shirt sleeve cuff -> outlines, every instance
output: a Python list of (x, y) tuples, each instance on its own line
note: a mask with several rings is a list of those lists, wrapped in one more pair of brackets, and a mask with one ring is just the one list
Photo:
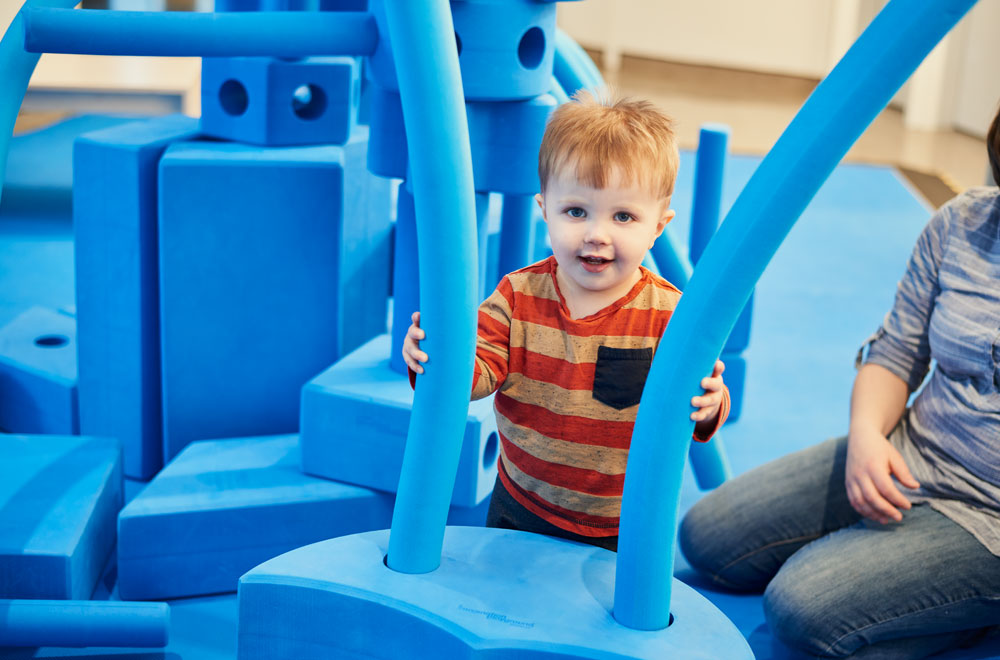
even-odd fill
[(716, 420), (716, 423), (709, 432), (703, 434), (696, 431), (693, 433), (692, 438), (695, 441), (704, 443), (710, 440), (726, 422), (731, 406), (731, 402), (730, 393), (728, 387), (724, 385), (723, 393), (723, 397)]

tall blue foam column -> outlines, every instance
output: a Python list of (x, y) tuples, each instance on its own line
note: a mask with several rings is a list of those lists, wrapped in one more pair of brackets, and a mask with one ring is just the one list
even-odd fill
[(483, 300), (488, 295), (487, 286), (491, 285), (487, 280), (487, 256), (489, 232), (489, 193), (483, 192), (477, 192), (475, 196), (476, 210), (478, 267), (477, 288), (477, 300)]
[[(720, 352), (755, 283), (802, 211), (844, 154), (928, 53), (973, 5), (976, 0), (942, 0), (931, 4), (920, 0), (892, 0), (874, 20), (831, 73), (814, 91), (739, 196), (714, 240), (702, 256), (697, 273), (692, 278), (665, 333), (653, 362), (636, 421), (624, 485), (613, 616), (624, 625), (646, 631), (668, 626), (681, 476), (691, 431), (689, 398), (697, 393), (697, 385)], [(655, 397), (663, 391), (673, 394), (660, 400)]]
[(24, 46), (24, 15), (30, 4), (37, 6), (50, 6), (60, 8), (72, 8), (77, 3), (73, 0), (29, 0), (16, 15), (0, 42), (0, 70), (3, 74), (0, 78), (0, 195), (5, 174), (10, 143), (16, 118), (30, 79), (39, 58), (38, 54), (26, 52)]
[[(691, 224), (690, 249), (690, 261), (695, 265), (717, 229), (720, 213), (724, 168), (728, 145), (729, 131), (728, 126), (707, 124), (700, 129), (696, 164)], [(710, 443), (691, 442), (689, 453), (693, 473), (700, 489), (707, 490), (719, 486), (729, 477), (731, 472), (724, 450), (721, 437), (715, 436)]]
[(467, 121), (450, 9), (446, 0), (387, 3), (385, 10), (403, 105), (417, 220), (421, 311), (427, 337), (422, 346), (431, 357), (417, 383), (388, 548), (387, 565), (394, 570), (409, 573), (432, 572), (440, 563), (445, 525), (454, 484), (471, 392), (476, 329), (477, 252), (474, 190)]
[(402, 344), (410, 324), (412, 312), (419, 310), (419, 283), (417, 259), (417, 231), (413, 196), (408, 184), (405, 180), (399, 185), (397, 200), (393, 260), (393, 290), (392, 346), (390, 356), (390, 367), (399, 373), (406, 374), (407, 368), (402, 356)]
[(507, 274), (530, 264), (533, 247), (533, 216), (536, 203), (533, 195), (519, 195), (509, 194), (504, 196), (501, 217), (500, 245), (498, 270), (501, 275)]

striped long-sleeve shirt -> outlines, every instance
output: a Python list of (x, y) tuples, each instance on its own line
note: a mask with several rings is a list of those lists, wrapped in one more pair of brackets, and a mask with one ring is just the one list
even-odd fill
[[(617, 535), (626, 461), (639, 401), (654, 352), (681, 294), (667, 281), (642, 268), (640, 281), (621, 299), (589, 317), (572, 319), (555, 280), (556, 261), (552, 257), (506, 276), (479, 309), (479, 325), (473, 400), (496, 391), (495, 408), (501, 441), (499, 472), (501, 484), (520, 504), (543, 519), (567, 531), (590, 537)], [(716, 429), (725, 421), (730, 405), (726, 390)]]

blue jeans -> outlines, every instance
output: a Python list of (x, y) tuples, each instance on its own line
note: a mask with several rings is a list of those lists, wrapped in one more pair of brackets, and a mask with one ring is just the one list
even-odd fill
[(847, 438), (838, 438), (778, 459), (729, 481), (697, 502), (683, 519), (679, 535), (680, 548), (691, 565), (720, 586), (738, 591), (764, 591), (763, 605), (768, 625), (776, 638), (809, 656), (823, 658), (918, 658), (977, 641), (1000, 622), (1000, 558), (993, 555), (968, 532), (926, 504), (912, 507), (899, 523), (884, 525), (863, 520), (850, 506), (844, 488)]

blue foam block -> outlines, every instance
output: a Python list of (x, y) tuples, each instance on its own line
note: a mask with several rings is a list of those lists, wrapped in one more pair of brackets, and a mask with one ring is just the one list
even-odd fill
[(408, 155), (405, 127), (403, 120), (401, 102), (398, 91), (385, 88), (372, 81), (366, 88), (370, 103), (368, 121), (371, 131), (368, 158), (368, 167), (371, 172), (384, 177), (406, 179)]
[(158, 163), (169, 143), (196, 136), (197, 120), (174, 114), (85, 134), (77, 141), (74, 152), (75, 179), (74, 210), (76, 290), (78, 313), (80, 392), (80, 428), (84, 434), (113, 436), (123, 441), (125, 474), (132, 478), (150, 479), (162, 465), (162, 439), (160, 405), (160, 358), (157, 229)]
[(315, 57), (296, 60), (262, 57), (203, 58), (201, 89), (202, 106), (201, 127), (206, 134), (216, 137), (269, 146), (317, 144), (344, 144), (350, 137), (355, 126), (360, 96), (360, 66), (356, 57)]
[(389, 289), (390, 181), (370, 175), (364, 167), (368, 128), (362, 127), (345, 147), (262, 148), (229, 143), (195, 142), (173, 145), (161, 160), (159, 237), (164, 446), (166, 460), (191, 440), (294, 432), (298, 425), (300, 388), (338, 358), (386, 329), (387, 295)]
[(444, 658), (595, 659), (646, 658), (753, 659), (753, 652), (735, 626), (703, 596), (674, 579), (673, 623), (663, 630), (639, 631), (618, 624), (611, 613), (616, 556), (611, 551), (519, 531), (479, 528), (447, 527), (441, 567), (427, 574), (406, 574), (393, 571), (382, 563), (388, 547), (388, 531), (372, 532), (318, 543), (283, 555), (251, 570), (240, 579), (238, 660), (320, 657)]
[(195, 442), (188, 446), (121, 511), (118, 527), (118, 588), (125, 599), (160, 599), (236, 591), (238, 577), (259, 563), (300, 546), (341, 535), (388, 527), (391, 518), (392, 497), (384, 493), (305, 475), (299, 471), (299, 443), (296, 435), (285, 435)]
[(78, 432), (76, 333), (76, 322), (72, 316), (42, 307), (32, 307), (0, 329), (0, 429), (10, 432), (29, 433), (74, 434)]
[(534, 195), (540, 188), (538, 177), (538, 152), (548, 118), (557, 105), (556, 98), (549, 94), (544, 94), (525, 101), (498, 103), (469, 102), (467, 106), (475, 185), (477, 190), (520, 195)]
[[(396, 492), (414, 395), (406, 376), (393, 371), (389, 365), (390, 336), (381, 334), (313, 379), (303, 388), (301, 425), (302, 469), (307, 473), (391, 492)], [(453, 505), (471, 507), (478, 505), (490, 494), (495, 481), (498, 438), (491, 397), (470, 403), (455, 486), (451, 501)]]
[(23, 599), (19, 600), (0, 600), (0, 646), (36, 647), (46, 645), (73, 647), (115, 646), (124, 647), (162, 647), (167, 645), (170, 609), (167, 603), (135, 603)]
[(123, 482), (120, 445), (111, 439), (76, 436), (1, 435), (0, 440), (0, 598), (89, 599), (102, 569), (115, 543), (115, 519), (122, 505)]

